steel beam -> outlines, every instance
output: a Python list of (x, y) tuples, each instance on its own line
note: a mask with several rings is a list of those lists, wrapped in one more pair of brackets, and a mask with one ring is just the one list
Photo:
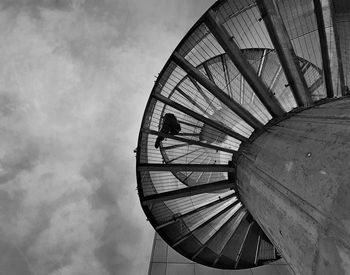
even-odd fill
[(172, 57), (173, 61), (177, 64), (184, 70), (193, 78), (197, 81), (202, 85), (219, 100), (235, 113), (239, 116), (255, 129), (259, 129), (263, 127), (263, 124), (244, 108), (239, 104), (237, 103), (231, 98), (215, 84), (202, 74), (202, 73), (179, 54), (175, 51)]
[(168, 164), (148, 163), (146, 164), (140, 164), (138, 167), (138, 171), (158, 171), (185, 172), (189, 171), (202, 172), (234, 172), (235, 168), (227, 165), (219, 164)]
[(162, 202), (175, 199), (187, 197), (196, 195), (204, 193), (212, 192), (226, 189), (230, 189), (233, 188), (233, 183), (228, 181), (229, 180), (225, 180), (221, 181), (211, 183), (193, 186), (188, 187), (171, 191), (159, 193), (157, 194), (147, 196), (142, 199), (142, 203), (145, 204), (149, 204), (157, 202)]
[(314, 9), (317, 23), (319, 38), (320, 47), (321, 51), (322, 59), (323, 72), (324, 74), (327, 97), (330, 98), (334, 97), (334, 94), (332, 82), (332, 76), (331, 72), (329, 54), (328, 50), (328, 46), (326, 34), (324, 20), (323, 16), (322, 7), (320, 0), (313, 0), (314, 5)]
[(197, 133), (179, 133), (176, 135), (181, 136), (198, 136), (201, 134)]
[[(229, 153), (237, 155), (236, 154), (238, 153), (236, 151), (226, 148), (214, 145), (207, 143), (205, 143), (198, 141), (190, 139), (183, 138), (175, 135), (167, 134), (152, 130), (146, 129), (144, 129), (140, 130), (144, 133), (146, 133), (159, 136), (163, 136), (163, 137), (179, 141), (184, 142), (190, 145), (195, 145), (211, 149), (215, 150)], [(167, 148), (162, 147), (165, 149)]]
[(313, 104), (311, 96), (308, 90), (306, 82), (301, 72), (298, 59), (295, 53), (290, 39), (285, 26), (281, 17), (275, 6), (274, 0), (258, 0), (257, 3), (268, 32), (279, 57), (279, 59), (284, 70), (286, 77), (296, 101), (299, 106), (307, 107)]
[(205, 16), (205, 23), (211, 32), (225, 51), (240, 72), (258, 97), (273, 117), (278, 117), (284, 114), (284, 111), (278, 100), (275, 98), (273, 94), (257, 74), (254, 69), (249, 62), (244, 56), (242, 52), (238, 46), (230, 36), (224, 26), (222, 26), (213, 10), (209, 10)]
[[(345, 96), (347, 92), (345, 90), (345, 78), (342, 57), (340, 42), (340, 39), (338, 31), (338, 27), (335, 20), (336, 16), (334, 8), (334, 1), (328, 0), (328, 6), (330, 10), (330, 14), (331, 24), (333, 26), (334, 38), (336, 50), (336, 54), (337, 58), (336, 60), (337, 64), (337, 68), (339, 76), (340, 85), (341, 89), (341, 96)], [(333, 77), (336, 81), (337, 77)]]
[[(181, 219), (183, 219), (187, 217), (197, 213), (201, 211), (209, 208), (217, 204), (232, 198), (236, 196), (236, 194), (234, 193), (222, 198), (219, 195), (218, 199), (199, 207), (195, 209), (185, 213), (181, 215), (174, 216), (172, 220), (166, 222), (159, 225), (154, 228), (157, 230), (158, 230), (175, 222)], [(238, 201), (237, 199), (235, 202)]]
[(160, 94), (154, 93), (152, 96), (162, 102), (186, 114), (210, 126), (224, 133), (241, 141), (247, 141), (247, 138), (236, 132), (217, 122), (205, 117), (178, 103), (173, 101), (170, 99)]

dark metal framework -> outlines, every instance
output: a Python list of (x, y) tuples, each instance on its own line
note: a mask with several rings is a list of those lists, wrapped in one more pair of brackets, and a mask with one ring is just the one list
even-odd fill
[[(245, 152), (241, 149), (274, 124), (291, 116), (296, 112), (315, 106), (336, 96), (335, 87), (341, 85), (342, 76), (334, 70), (329, 53), (332, 49), (340, 57), (340, 43), (333, 45), (327, 37), (326, 29), (335, 27), (326, 25), (320, 0), (294, 0), (304, 8), (298, 10), (287, 0), (223, 0), (214, 4), (191, 29), (177, 47), (159, 75), (147, 104), (138, 140), (136, 170), (139, 196), (144, 212), (158, 233), (181, 254), (199, 263), (223, 269), (238, 269), (257, 266), (277, 259), (276, 248), (240, 201), (235, 182), (236, 159)], [(173, 135), (162, 130), (162, 118), (167, 113), (174, 113), (182, 127), (180, 134)], [(163, 137), (158, 150), (154, 146), (157, 137)], [(289, 9), (296, 9), (291, 18)], [(302, 27), (310, 23), (307, 30)]]

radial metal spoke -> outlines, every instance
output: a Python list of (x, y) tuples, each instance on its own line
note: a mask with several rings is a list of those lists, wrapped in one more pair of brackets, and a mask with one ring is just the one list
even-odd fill
[[(194, 161), (202, 156), (205, 152), (202, 152), (202, 153), (198, 155), (189, 161), (188, 160), (188, 164), (190, 164)], [(201, 163), (205, 161), (203, 159), (203, 161)]]
[(196, 148), (198, 149), (195, 149), (184, 154), (176, 157), (168, 161), (167, 163), (170, 163), (183, 157), (187, 156), (191, 154), (199, 151), (200, 150), (202, 149), (200, 148)]
[(201, 211), (211, 207), (219, 203), (223, 202), (227, 200), (235, 197), (237, 195), (234, 193), (222, 198), (219, 196), (217, 200), (211, 202), (199, 207), (195, 209), (185, 213), (181, 215), (176, 216), (175, 215), (173, 219), (169, 221), (159, 225), (156, 228), (156, 230), (160, 229), (173, 223), (179, 220), (197, 213)]
[(325, 79), (325, 83), (327, 95), (328, 99), (334, 97), (334, 94), (332, 82), (332, 78), (330, 66), (330, 62), (328, 48), (326, 33), (321, 3), (320, 0), (313, 0), (314, 6), (314, 10), (315, 12), (318, 29), (319, 39), (321, 51), (323, 68), (324, 75)]
[[(186, 180), (191, 177), (194, 172), (195, 171), (191, 171), (185, 178), (183, 181), (184, 184)], [(202, 155), (205, 153), (203, 153), (199, 155), (195, 157), (195, 158), (188, 162), (189, 164), (191, 163)], [(206, 157), (198, 164), (202, 164), (206, 161), (204, 160), (207, 160), (207, 155)], [(198, 182), (198, 177), (195, 183), (197, 184)], [(207, 161), (207, 164), (211, 163), (209, 162), (211, 161)], [(200, 172), (200, 174), (202, 174), (205, 172)]]
[(229, 75), (228, 70), (227, 63), (226, 59), (224, 55), (221, 55), (221, 60), (223, 68), (225, 80), (226, 86), (229, 94), (232, 99), (233, 97), (232, 89), (231, 87)]
[(185, 147), (189, 146), (189, 144), (185, 143), (181, 143), (177, 144), (168, 146), (162, 146), (162, 149), (165, 150), (170, 150), (178, 148)]
[(258, 6), (263, 18), (268, 32), (278, 55), (288, 81), (298, 106), (302, 106), (307, 107), (313, 104), (311, 96), (308, 91), (306, 82), (301, 72), (298, 60), (295, 53), (290, 39), (283, 21), (275, 7), (274, 1), (268, 0), (257, 0)]
[[(259, 63), (258, 70), (258, 77), (261, 77), (262, 72), (266, 56), (267, 51), (268, 50), (264, 49)], [(254, 100), (255, 96), (255, 93), (253, 93), (251, 99), (250, 104), (252, 104)]]
[(254, 128), (262, 128), (263, 124), (258, 120), (250, 113), (239, 104), (235, 102), (232, 98), (223, 91), (215, 84), (203, 75), (202, 73), (179, 54), (175, 51), (172, 57), (175, 63), (176, 63), (181, 67), (192, 77), (202, 85), (220, 101)]
[(218, 20), (214, 11), (211, 10), (206, 13), (205, 20), (206, 25), (230, 58), (240, 72), (253, 90), (270, 113), (273, 117), (277, 117), (283, 115), (284, 111), (282, 107), (278, 101), (257, 74), (254, 69), (249, 62), (242, 53), (240, 49), (230, 36), (226, 29), (221, 24)]
[(240, 82), (240, 104), (243, 104), (244, 102), (244, 95), (245, 91), (244, 84), (244, 79), (243, 75), (241, 75)]
[(268, 50), (264, 49), (262, 55), (262, 57), (261, 57), (258, 69), (258, 76), (261, 77), (262, 71), (264, 66), (267, 53), (267, 51)]
[(193, 233), (202, 228), (217, 218), (225, 213), (229, 210), (233, 208), (238, 202), (234, 202), (234, 203), (227, 206), (219, 212), (214, 215), (200, 224), (188, 233), (181, 238), (175, 243), (174, 242), (173, 247), (176, 247), (188, 238), (193, 235)]
[(217, 108), (212, 104), (213, 102), (213, 100), (210, 100), (210, 99), (199, 85), (195, 79), (190, 75), (188, 76), (191, 81), (196, 88), (197, 90), (205, 100), (207, 102), (208, 106), (209, 106), (214, 109), (217, 110)]
[(138, 171), (160, 171), (183, 172), (187, 171), (204, 172), (209, 172), (211, 171), (216, 172), (234, 172), (235, 168), (227, 165), (219, 164), (205, 164), (207, 165), (201, 164), (164, 164), (152, 163), (149, 163), (145, 164), (140, 164), (138, 167)]
[(176, 135), (167, 134), (152, 130), (144, 129), (140, 130), (144, 133), (160, 136), (171, 139), (187, 143), (189, 145), (194, 145), (203, 147), (215, 150), (229, 153), (233, 154), (237, 154), (237, 152), (233, 150), (226, 148), (214, 145), (207, 143), (205, 143), (198, 141), (190, 139), (183, 138)]
[(162, 202), (175, 199), (187, 197), (196, 195), (204, 193), (212, 192), (222, 190), (229, 189), (233, 188), (233, 183), (228, 181), (229, 180), (222, 180), (224, 181), (212, 182), (212, 183), (193, 186), (188, 187), (171, 191), (159, 193), (157, 194), (147, 196), (142, 199), (142, 203), (145, 204), (151, 204), (157, 202)]
[(214, 79), (210, 70), (206, 61), (205, 63), (204, 61), (203, 66), (208, 77), (213, 83), (215, 83)]
[(179, 133), (176, 135), (181, 136), (200, 136), (200, 134), (198, 133)]
[(170, 99), (159, 94), (153, 94), (153, 97), (166, 104), (202, 122), (224, 133), (241, 141), (247, 141), (247, 138), (241, 135), (221, 124), (215, 121), (205, 117), (178, 103), (171, 100)]
[(206, 112), (207, 114), (207, 110), (203, 107), (200, 105), (188, 95), (181, 90), (181, 89), (177, 87), (176, 90), (185, 98), (194, 106), (196, 107), (205, 114)]
[(276, 84), (279, 82), (277, 81), (282, 72), (282, 66), (279, 66), (274, 76), (273, 77), (270, 87), (270, 88), (273, 92), (273, 89), (274, 91)]

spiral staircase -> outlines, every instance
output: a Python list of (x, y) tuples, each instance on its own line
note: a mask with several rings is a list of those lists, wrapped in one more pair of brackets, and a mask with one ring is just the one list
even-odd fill
[[(330, 10), (322, 6), (319, 0), (272, 1), (228, 0), (216, 2), (198, 21), (179, 44), (164, 67), (155, 83), (146, 107), (140, 130), (137, 151), (137, 173), (138, 191), (142, 207), (148, 219), (159, 235), (172, 247), (187, 258), (207, 266), (224, 269), (239, 269), (250, 268), (272, 262), (281, 257), (272, 238), (266, 234), (242, 202), (237, 185), (236, 167), (238, 158), (244, 151), (245, 146), (252, 143), (260, 134), (270, 130), (271, 126), (301, 111), (345, 95), (344, 77), (339, 74), (337, 59), (329, 56), (337, 53), (332, 24), (327, 15)], [(183, 130), (175, 135), (161, 131), (162, 119), (166, 113), (174, 113)], [(165, 138), (157, 149), (154, 145), (158, 135)]]

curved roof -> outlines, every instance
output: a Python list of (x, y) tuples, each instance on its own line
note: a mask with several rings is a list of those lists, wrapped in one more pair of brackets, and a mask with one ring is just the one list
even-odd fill
[[(252, 138), (252, 134), (266, 130), (270, 124), (285, 118), (288, 113), (311, 106), (322, 99), (342, 96), (345, 77), (338, 73), (337, 48), (329, 6), (317, 6), (318, 1), (308, 0), (279, 1), (226, 0), (215, 3), (195, 24), (177, 47), (159, 75), (147, 104), (141, 126), (137, 151), (137, 169), (138, 191), (143, 209), (150, 222), (165, 241), (183, 255), (195, 261), (209, 266), (228, 269), (248, 268), (278, 259), (279, 255), (271, 241), (241, 202), (235, 186), (235, 164), (238, 155), (244, 153), (240, 148)], [(175, 115), (177, 121), (170, 124), (164, 117), (169, 113)], [(176, 122), (182, 127), (180, 133), (174, 130)]]

